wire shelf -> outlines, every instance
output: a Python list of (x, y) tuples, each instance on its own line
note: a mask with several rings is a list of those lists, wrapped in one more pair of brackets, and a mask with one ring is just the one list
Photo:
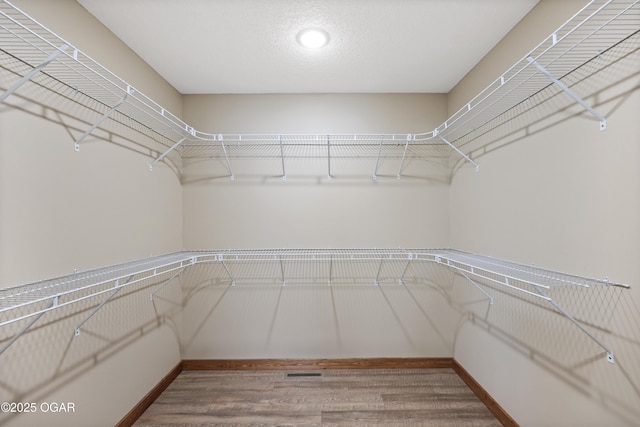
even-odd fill
[(613, 353), (589, 333), (590, 332), (554, 301), (552, 294), (554, 288), (609, 286), (626, 288), (630, 286), (542, 269), (475, 254), (445, 249), (227, 249), (210, 251), (186, 251), (138, 260), (52, 279), (0, 289), (0, 327), (21, 321), (30, 320), (26, 327), (0, 349), (0, 354), (45, 313), (72, 304), (98, 297), (105, 298), (85, 320), (77, 326), (76, 335), (80, 333), (81, 326), (87, 321), (120, 290), (139, 282), (152, 279), (161, 285), (150, 296), (179, 276), (188, 268), (200, 264), (216, 265), (216, 270), (209, 273), (231, 286), (246, 284), (259, 284), (301, 285), (312, 276), (314, 283), (322, 282), (330, 286), (365, 282), (375, 286), (385, 283), (404, 285), (417, 279), (422, 273), (408, 270), (416, 263), (430, 263), (439, 265), (465, 278), (486, 295), (491, 304), (494, 300), (481, 284), (498, 285), (536, 297), (549, 303), (567, 317), (605, 349), (613, 363)]
[[(27, 66), (36, 74), (41, 73), (49, 76), (48, 85), (63, 85), (94, 100), (103, 106), (105, 118), (117, 112), (160, 136), (158, 140), (165, 151), (154, 158), (151, 167), (169, 154), (177, 154), (184, 159), (217, 159), (225, 163), (229, 174), (233, 178), (233, 163), (250, 158), (272, 160), (280, 163), (283, 178), (286, 174), (287, 160), (304, 158), (323, 159), (330, 165), (331, 159), (370, 159), (375, 180), (379, 162), (389, 160), (395, 167), (399, 179), (406, 161), (415, 160), (439, 160), (449, 168), (462, 158), (478, 168), (467, 147), (478, 130), (553, 85), (565, 86), (564, 90), (591, 112), (600, 122), (601, 130), (606, 127), (605, 120), (566, 85), (561, 80), (585, 64), (595, 60), (605, 62), (615, 60), (604, 54), (612, 47), (638, 32), (640, 27), (640, 0), (593, 0), (443, 123), (430, 132), (418, 133), (370, 135), (362, 134), (340, 135), (293, 135), (225, 134), (206, 133), (195, 129), (30, 17), (6, 0), (0, 1), (0, 50), (22, 63), (14, 69), (28, 80), (33, 77), (23, 70)], [(9, 87), (3, 98), (18, 88)], [(75, 142), (77, 150), (82, 139), (84, 135)]]

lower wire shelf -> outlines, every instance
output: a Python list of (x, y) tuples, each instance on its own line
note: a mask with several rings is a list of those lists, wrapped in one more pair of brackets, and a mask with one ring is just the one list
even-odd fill
[[(242, 250), (226, 249), (207, 251), (182, 251), (22, 285), (0, 288), (0, 327), (25, 320), (24, 326), (0, 347), (0, 355), (46, 313), (75, 303), (102, 296), (103, 298), (75, 328), (75, 336), (80, 335), (82, 326), (122, 289), (145, 280), (155, 279), (155, 289), (150, 295), (151, 301), (157, 292), (177, 278), (187, 269), (198, 264), (218, 264), (220, 273), (230, 286), (241, 284), (278, 283), (283, 286), (289, 283), (303, 283), (309, 267), (313, 266), (313, 280), (323, 282), (330, 286), (343, 283), (368, 282), (375, 286), (391, 281), (404, 286), (409, 267), (416, 263), (435, 263), (464, 278), (488, 298), (489, 304), (493, 304), (493, 296), (484, 288), (499, 285), (545, 301), (550, 304), (604, 350), (608, 361), (614, 363), (613, 352), (555, 300), (549, 295), (552, 288), (612, 286), (629, 289), (628, 285), (587, 278), (511, 262), (486, 256), (449, 249), (264, 249)], [(269, 267), (264, 269), (248, 268), (257, 265)]]

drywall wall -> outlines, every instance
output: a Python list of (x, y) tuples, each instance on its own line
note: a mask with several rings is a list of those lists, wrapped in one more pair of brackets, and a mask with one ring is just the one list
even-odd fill
[[(81, 105), (83, 98), (58, 85), (58, 93), (46, 89), (46, 76), (40, 75), (22, 87), (0, 106), (0, 286), (4, 287), (72, 273), (75, 269), (85, 270), (182, 249), (181, 183), (169, 167), (150, 174), (148, 167), (150, 158), (138, 144), (141, 133), (109, 120), (82, 143), (79, 153), (74, 152), (74, 141), (103, 113), (95, 104)], [(58, 425), (63, 426), (112, 426), (180, 360), (178, 340), (180, 289), (168, 287), (162, 291), (163, 300), (149, 301), (149, 294), (155, 287), (153, 282), (144, 281), (119, 294), (83, 326), (80, 336), (74, 338), (74, 329), (103, 299), (94, 298), (44, 316), (0, 356), (0, 402), (36, 402), (37, 413), (0, 413), (0, 424), (4, 426)], [(15, 1), (18, 6), (86, 52), (156, 99), (180, 111), (181, 97), (155, 73), (74, 1)], [(52, 402), (75, 403), (75, 412), (55, 414), (43, 411), (39, 405)], [(11, 71), (14, 63), (5, 57), (2, 62), (10, 68), (0, 71), (0, 87), (6, 88), (20, 77)], [(27, 322), (23, 321), (2, 327), (3, 344)]]
[[(283, 182), (280, 159), (243, 160), (230, 158), (236, 177), (232, 182), (220, 161), (185, 161), (183, 180), (185, 245), (191, 249), (234, 248), (375, 248), (445, 247), (448, 242), (448, 174), (439, 164), (408, 164), (400, 181), (395, 176), (400, 161), (381, 164), (378, 180), (372, 180), (376, 159), (332, 159), (332, 180), (327, 179), (327, 158), (323, 152), (317, 160), (286, 159), (287, 179)], [(230, 288), (223, 271), (215, 274), (223, 280), (207, 285), (203, 275), (188, 280), (192, 288), (186, 294), (191, 296), (185, 310), (183, 333), (185, 358), (319, 357), (448, 356), (452, 345), (447, 324), (443, 300), (437, 289), (421, 286), (403, 288), (395, 281), (376, 287), (373, 283), (376, 274), (366, 283), (329, 285), (320, 279), (313, 283), (299, 283), (289, 279), (286, 286), (244, 287), (240, 285)], [(390, 133), (416, 133), (432, 129), (445, 119), (446, 95), (373, 94), (306, 95), (185, 95), (183, 108), (185, 120), (204, 131), (215, 133), (317, 134)]]
[[(306, 247), (329, 248), (447, 246), (448, 176), (440, 165), (415, 162), (403, 168), (403, 179), (395, 179), (400, 160), (381, 162), (376, 182), (371, 179), (376, 165), (376, 157), (363, 160), (333, 158), (330, 168), (333, 179), (327, 179), (329, 164), (324, 150), (313, 160), (293, 159), (285, 164), (287, 179), (283, 182), (281, 160), (277, 155), (255, 160), (230, 158), (236, 180), (230, 181), (225, 161), (215, 160), (186, 161), (183, 175), (184, 199), (184, 235), (186, 247), (192, 249), (231, 248), (293, 248)], [(415, 133), (431, 129), (444, 120), (447, 99), (444, 95), (362, 94), (311, 95), (187, 95), (183, 107), (186, 121), (205, 132), (220, 133), (298, 134)]]
[[(608, 130), (600, 133), (597, 120), (560, 96), (534, 110), (535, 123), (521, 126), (522, 132), (511, 132), (519, 126), (514, 120), (507, 127), (511, 137), (492, 132), (485, 151), (474, 153), (482, 168), (478, 175), (462, 169), (453, 177), (450, 195), (450, 234), (452, 247), (575, 274), (631, 284), (631, 290), (605, 286), (587, 289), (561, 289), (548, 292), (555, 300), (570, 311), (615, 352), (616, 364), (606, 363), (604, 351), (544, 301), (490, 285), (484, 288), (497, 299), (491, 307), (478, 291), (455, 283), (452, 298), (463, 320), (455, 338), (454, 356), (522, 426), (589, 426), (621, 426), (637, 424), (640, 377), (640, 339), (637, 326), (640, 319), (640, 268), (636, 261), (640, 255), (640, 126), (636, 115), (640, 109), (638, 50), (592, 76), (587, 70), (579, 71), (580, 79), (567, 77), (576, 91), (607, 118)], [(494, 62), (482, 62), (452, 93), (453, 110), (463, 97), (462, 91), (494, 80), (487, 77), (493, 69), (496, 76), (510, 65), (500, 58), (521, 58), (526, 52), (510, 52), (527, 33), (537, 41), (547, 36), (536, 29), (552, 18), (562, 23), (571, 13), (568, 2), (541, 2), (489, 56)], [(625, 48), (628, 52), (637, 49), (637, 40)]]

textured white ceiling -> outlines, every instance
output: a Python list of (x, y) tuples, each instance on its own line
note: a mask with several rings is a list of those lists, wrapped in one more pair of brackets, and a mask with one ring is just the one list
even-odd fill
[[(109, 0), (77, 0), (149, 64), (180, 92), (185, 94), (204, 93), (447, 93), (539, 0)], [(309, 50), (296, 43), (297, 32), (308, 27), (321, 28), (330, 34), (330, 44), (319, 50)]]

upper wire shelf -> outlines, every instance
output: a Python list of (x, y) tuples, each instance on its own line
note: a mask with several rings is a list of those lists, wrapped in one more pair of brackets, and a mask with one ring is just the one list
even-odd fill
[(376, 179), (381, 161), (386, 160), (395, 165), (397, 179), (402, 176), (405, 162), (412, 159), (444, 161), (449, 166), (461, 159), (470, 162), (478, 170), (479, 166), (465, 149), (472, 133), (554, 83), (578, 102), (599, 121), (601, 130), (606, 128), (606, 119), (562, 82), (562, 78), (586, 63), (602, 56), (611, 47), (640, 30), (640, 0), (594, 0), (589, 3), (459, 110), (435, 129), (422, 133), (396, 133), (376, 135), (357, 134), (341, 135), (275, 135), (207, 133), (195, 129), (33, 19), (6, 0), (0, 2), (0, 48), (7, 54), (32, 67), (32, 75), (27, 74), (0, 97), (1, 101), (15, 91), (20, 85), (40, 72), (101, 103), (106, 110), (102, 118), (75, 141), (76, 151), (84, 138), (116, 111), (159, 134), (164, 151), (155, 155), (150, 167), (163, 160), (170, 154), (186, 158), (214, 158), (222, 161), (230, 177), (234, 177), (234, 163), (244, 158), (272, 159), (280, 164), (283, 179), (286, 179), (287, 160), (298, 158), (321, 158), (327, 160), (327, 176), (331, 177), (331, 158), (351, 158), (372, 159), (372, 177)]
[(322, 282), (329, 286), (362, 282), (377, 286), (383, 283), (403, 285), (426, 273), (407, 273), (412, 265), (428, 263), (438, 265), (463, 277), (485, 295), (492, 305), (493, 299), (486, 284), (510, 289), (534, 297), (551, 304), (606, 351), (609, 361), (613, 363), (613, 353), (584, 326), (553, 299), (553, 288), (612, 286), (628, 289), (628, 285), (587, 278), (510, 262), (481, 255), (446, 249), (255, 249), (247, 250), (227, 249), (210, 251), (186, 251), (154, 257), (23, 285), (18, 285), (0, 289), (0, 327), (22, 321), (26, 324), (0, 348), (0, 354), (47, 312), (86, 300), (99, 297), (104, 298), (74, 330), (78, 336), (82, 327), (100, 308), (124, 288), (145, 281), (156, 288), (150, 295), (150, 300), (161, 289), (180, 276), (186, 269), (199, 264), (213, 264), (219, 268), (212, 274), (230, 286), (241, 284), (301, 284), (312, 275), (315, 283)]

